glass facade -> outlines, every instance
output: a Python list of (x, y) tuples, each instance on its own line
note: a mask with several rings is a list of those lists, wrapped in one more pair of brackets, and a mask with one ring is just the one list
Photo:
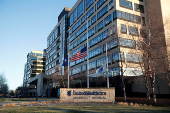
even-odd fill
[(102, 29), (104, 26), (103, 19), (97, 26), (98, 30)]
[(85, 16), (83, 16), (81, 20), (82, 23), (85, 22)]
[(76, 22), (78, 23), (74, 25), (72, 29), (72, 32), (76, 30), (81, 24), (81, 21), (78, 21), (80, 22)]
[(87, 29), (87, 24), (86, 24), (78, 30), (76, 34), (76, 36), (78, 36), (84, 31)]
[(78, 18), (83, 14), (84, 10), (84, 5), (83, 7), (84, 3), (83, 5), (83, 0), (82, 0), (80, 4), (78, 5), (77, 10), (77, 18)]
[(120, 52), (115, 52), (117, 53), (113, 53), (112, 57), (113, 61), (113, 63), (120, 60), (125, 60), (124, 53), (125, 52), (118, 53)]
[(92, 16), (91, 23), (92, 24), (96, 22), (96, 14), (93, 18)]
[(70, 18), (70, 27), (73, 23), (73, 13), (71, 14), (69, 20)]
[[(97, 60), (97, 67), (98, 67), (106, 63), (106, 57), (104, 57), (102, 58)], [(108, 63), (112, 63), (111, 62), (110, 56), (106, 56), (108, 57)]]
[(90, 46), (92, 46), (96, 44), (101, 41), (106, 37), (105, 34), (109, 33), (109, 29), (107, 29), (107, 30), (103, 32), (96, 37), (91, 40), (90, 41)]
[(88, 8), (93, 4), (94, 0), (86, 0), (86, 10)]
[(97, 8), (98, 8), (103, 5), (103, 3), (107, 0), (99, 0), (97, 3)]
[(124, 12), (120, 11), (114, 11), (113, 16), (114, 21), (115, 19), (119, 18), (129, 21), (137, 23), (141, 23), (141, 17), (136, 15)]
[(95, 32), (95, 28), (92, 28), (92, 29), (88, 31), (88, 37), (92, 36)]
[(85, 34), (81, 37), (80, 38), (80, 43), (86, 40), (87, 38), (87, 33)]
[[(73, 8), (69, 14), (68, 18), (65, 14), (63, 17), (63, 24), (61, 21), (62, 27), (60, 26), (51, 33), (47, 41), (47, 49), (48, 47), (47, 53), (48, 53), (47, 57), (48, 61), (46, 63), (48, 70), (54, 67), (60, 61), (59, 57), (62, 57), (63, 61), (67, 53), (67, 48), (63, 48), (69, 43), (66, 42), (67, 34), (68, 29), (66, 20), (69, 20), (68, 24), (70, 30), (68, 34), (71, 36), (69, 40), (70, 44), (69, 48), (70, 52), (69, 57), (70, 58), (88, 44), (85, 42), (87, 39), (87, 32), (88, 32), (89, 46), (89, 52), (88, 56), (90, 61), (89, 65), (90, 69), (96, 69), (104, 63), (102, 62), (106, 62), (106, 57), (101, 56), (106, 53), (106, 45), (105, 41), (108, 34), (110, 37), (117, 33), (117, 27), (121, 27), (120, 32), (129, 35), (138, 35), (138, 28), (122, 24), (119, 26), (117, 26), (116, 19), (120, 19), (126, 21), (136, 23), (141, 23), (141, 17), (124, 11), (119, 11), (114, 8), (115, 4), (115, 0), (79, 0), (78, 4)], [(142, 59), (140, 55), (133, 54), (122, 52), (117, 52), (116, 48), (118, 47), (132, 49), (136, 49), (136, 41), (132, 39), (124, 37), (114, 37), (107, 42), (108, 47), (107, 51), (114, 51), (108, 57), (109, 61), (109, 65), (115, 65), (114, 61), (119, 62), (117, 61), (123, 60), (127, 61), (131, 63), (137, 63), (137, 57)], [(87, 57), (82, 59), (74, 62), (69, 63), (70, 67), (70, 71), (72, 75), (77, 74), (83, 71), (87, 71), (87, 66), (85, 62), (87, 61)], [(132, 10), (133, 8), (132, 2), (125, 0), (118, 0), (119, 4), (117, 4), (121, 7), (134, 12), (142, 10), (140, 4), (133, 3), (134, 5), (134, 10)], [(115, 67), (109, 70), (110, 73), (109, 76), (116, 76), (120, 74), (119, 68)], [(61, 55), (60, 54), (60, 48), (62, 48)], [(62, 39), (62, 42), (59, 46), (59, 44)], [(56, 39), (57, 41), (53, 43)], [(62, 35), (60, 35), (62, 31)], [(56, 71), (50, 72), (52, 73)], [(88, 26), (88, 31), (87, 30)]]
[(113, 0), (111, 0), (109, 3), (109, 9), (112, 9), (114, 7), (114, 3)]
[(86, 14), (86, 16), (87, 18), (91, 16), (94, 12), (94, 7), (92, 7)]
[(112, 19), (111, 15), (110, 15), (106, 17), (105, 20), (105, 26), (109, 24), (112, 20)]
[(119, 0), (119, 4), (121, 7), (130, 8), (128, 9), (133, 9), (132, 4), (132, 2), (125, 0)]
[(108, 9), (108, 5), (106, 5), (102, 10), (101, 8), (101, 12), (100, 10), (97, 15), (98, 19), (102, 17), (106, 12), (107, 14)]
[(89, 55), (89, 58), (91, 58), (102, 53), (102, 46), (101, 46), (97, 48), (91, 51), (90, 51), (88, 55)]

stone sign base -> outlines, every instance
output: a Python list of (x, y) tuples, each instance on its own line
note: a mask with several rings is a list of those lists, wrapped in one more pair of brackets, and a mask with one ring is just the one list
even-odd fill
[(115, 100), (115, 88), (60, 88), (60, 102), (114, 102)]

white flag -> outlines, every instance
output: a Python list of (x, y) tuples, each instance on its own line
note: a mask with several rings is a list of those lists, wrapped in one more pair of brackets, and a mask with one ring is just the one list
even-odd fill
[(106, 63), (103, 64), (103, 65), (96, 70), (96, 74), (103, 74), (101, 73), (106, 72)]

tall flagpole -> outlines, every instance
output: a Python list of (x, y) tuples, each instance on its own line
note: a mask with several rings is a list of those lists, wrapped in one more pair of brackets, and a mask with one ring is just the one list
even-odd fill
[(68, 83), (67, 88), (69, 88), (69, 58), (70, 52), (69, 51), (70, 45), (70, 41), (69, 43), (70, 39), (70, 33), (69, 35), (70, 30), (69, 28), (68, 36), (69, 34), (68, 44), (69, 42), (68, 53)]
[(106, 72), (107, 76), (107, 88), (109, 88), (109, 83), (108, 70), (108, 62), (107, 51), (107, 47), (108, 49), (107, 44), (107, 40), (106, 43), (106, 67), (107, 65), (106, 69), (107, 68)]
[(88, 48), (88, 17), (87, 19), (87, 88), (89, 88), (89, 63), (88, 52), (89, 54), (88, 50), (89, 46)]

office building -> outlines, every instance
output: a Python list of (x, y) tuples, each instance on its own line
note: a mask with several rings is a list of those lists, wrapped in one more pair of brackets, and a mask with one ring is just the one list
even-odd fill
[(23, 86), (23, 87), (27, 89), (26, 91), (25, 89), (25, 94), (27, 95), (27, 93), (29, 93), (28, 95), (32, 95), (31, 96), (35, 95), (35, 91), (36, 93), (35, 88), (36, 88), (34, 84), (28, 84), (31, 79), (35, 77), (39, 74), (41, 73), (45, 73), (45, 64), (46, 54), (46, 50), (42, 51), (36, 51), (35, 50), (31, 51), (30, 53), (28, 53), (27, 57), (27, 61), (25, 65), (24, 71)]
[[(163, 14), (158, 18), (162, 18), (167, 14), (164, 7), (165, 3), (170, 3), (166, 0), (163, 0), (164, 2), (160, 0), (153, 1), (145, 0), (78, 0), (72, 8), (65, 7), (59, 16), (58, 23), (52, 31), (47, 38), (47, 42), (46, 69), (45, 74), (50, 76), (54, 74), (59, 73), (55, 67), (61, 67), (63, 72), (67, 67), (62, 67), (62, 61), (68, 56), (70, 58), (87, 45), (87, 36), (88, 38), (88, 43), (89, 73), (89, 77), (94, 78), (101, 76), (105, 76), (107, 74), (101, 75), (96, 75), (96, 69), (97, 69), (106, 62), (106, 42), (108, 45), (108, 49), (107, 51), (109, 78), (121, 75), (120, 74), (120, 69), (119, 67), (123, 65), (124, 76), (130, 77), (143, 75), (142, 71), (139, 64), (142, 60), (142, 52), (138, 48), (138, 38), (141, 32), (142, 27), (148, 23), (145, 20), (145, 14), (148, 8), (151, 6), (155, 8), (154, 4), (160, 6), (156, 9)], [(73, 62), (69, 62), (70, 69), (70, 75), (74, 80), (74, 84), (79, 83), (79, 79), (83, 82), (87, 81), (83, 77), (87, 76), (87, 56), (86, 58)], [(110, 87), (114, 86), (111, 80), (110, 78)], [(165, 33), (168, 33), (166, 28)]]
[[(70, 58), (84, 47), (87, 45), (87, 23), (88, 25), (88, 29), (89, 51), (89, 64), (90, 74), (89, 76), (96, 77), (95, 73), (97, 68), (101, 66), (106, 60), (106, 53), (105, 43), (106, 38), (110, 46), (108, 51), (109, 51), (108, 59), (109, 65), (109, 70), (114, 71), (114, 74), (119, 75), (120, 73), (118, 66), (110, 59), (114, 59), (115, 61), (119, 60), (119, 51), (117, 50), (118, 42), (116, 45), (116, 40), (120, 42), (121, 49), (123, 49), (122, 58), (127, 57), (129, 64), (128, 70), (132, 69), (138, 71), (141, 75), (141, 70), (137, 68), (137, 69), (131, 65), (137, 65), (137, 60), (140, 54), (130, 53), (131, 49), (136, 49), (136, 41), (131, 38), (125, 35), (133, 35), (133, 36), (138, 34), (138, 28), (132, 26), (137, 24), (140, 26), (142, 23), (142, 19), (144, 15), (144, 3), (138, 0), (134, 0), (133, 2), (128, 1), (120, 0), (120, 6), (119, 4), (119, 0), (79, 0), (68, 13), (66, 13), (59, 21), (58, 26), (60, 25), (62, 33), (59, 39), (66, 41), (67, 45), (67, 49), (64, 49), (66, 46), (63, 42), (61, 43), (62, 47), (62, 58), (60, 56), (60, 62), (64, 60), (63, 56), (66, 57), (66, 54), (70, 53), (69, 56)], [(53, 31), (52, 31), (47, 39), (47, 59), (46, 66), (49, 68), (46, 68), (46, 74), (50, 74), (54, 73), (53, 68), (57, 62), (52, 60), (56, 58), (57, 55), (51, 55), (56, 54), (58, 50), (51, 48), (54, 48), (56, 44), (57, 38), (55, 41), (55, 32), (58, 27), (55, 27)], [(82, 59), (75, 62), (70, 62), (70, 76), (75, 75), (87, 70), (87, 65), (86, 59)], [(116, 36), (119, 28), (121, 28), (121, 31), (125, 37), (120, 37)], [(136, 8), (139, 4), (142, 6), (140, 10)], [(131, 26), (125, 25), (127, 20)], [(63, 53), (63, 50), (67, 50), (67, 53)], [(133, 74), (129, 76), (134, 76), (134, 74)], [(70, 46), (68, 48), (69, 42)], [(65, 28), (62, 26), (65, 25)], [(63, 23), (65, 20), (65, 24)]]

